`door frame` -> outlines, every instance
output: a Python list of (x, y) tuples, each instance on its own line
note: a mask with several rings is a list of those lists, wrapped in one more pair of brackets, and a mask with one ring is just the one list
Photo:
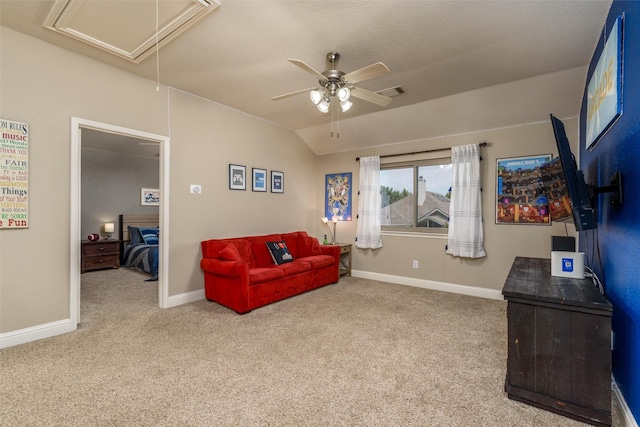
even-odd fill
[(70, 190), (70, 314), (71, 324), (76, 325), (80, 322), (80, 276), (81, 254), (81, 132), (83, 128), (148, 140), (159, 143), (160, 148), (159, 187), (161, 196), (159, 211), (159, 221), (162, 232), (159, 237), (158, 303), (160, 308), (169, 308), (169, 290), (168, 284), (169, 270), (168, 266), (169, 228), (169, 202), (170, 194), (169, 165), (170, 141), (169, 137), (80, 118), (71, 117), (71, 139), (70, 162), (71, 175)]

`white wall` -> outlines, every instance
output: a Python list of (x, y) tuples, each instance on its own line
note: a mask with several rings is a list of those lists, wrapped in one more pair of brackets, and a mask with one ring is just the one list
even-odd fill
[(88, 234), (97, 233), (105, 237), (103, 226), (105, 222), (112, 222), (115, 226), (113, 238), (119, 237), (119, 215), (125, 213), (158, 213), (158, 206), (140, 206), (140, 188), (159, 188), (159, 162), (157, 158), (149, 158), (125, 155), (124, 154), (83, 148), (81, 166), (81, 238), (85, 239)]
[[(313, 153), (293, 132), (209, 101), (161, 86), (156, 92), (156, 83), (34, 39), (0, 26), (2, 40), (0, 109), (2, 118), (28, 123), (30, 127), (30, 225), (29, 229), (1, 230), (0, 239), (0, 331), (4, 336), (44, 325), (58, 326), (70, 317), (70, 249), (81, 242), (70, 242), (70, 136), (71, 118), (75, 117), (171, 137), (169, 269), (169, 296), (202, 289), (203, 278), (199, 267), (201, 239), (241, 234), (314, 229), (312, 214), (316, 193), (309, 177), (315, 170)], [(278, 170), (285, 172), (285, 194), (278, 194), (228, 190), (228, 163), (239, 163), (247, 166)], [(197, 196), (188, 192), (191, 183), (203, 185), (203, 193)]]
[(1, 114), (3, 118), (29, 123), (30, 129), (29, 164), (29, 229), (1, 230), (0, 242), (0, 332), (13, 331), (70, 319), (70, 245), (80, 242), (70, 242), (70, 118), (75, 116), (158, 134), (168, 134), (167, 107), (167, 89), (156, 92), (154, 83), (53, 46), (0, 26), (2, 45), (0, 60)]
[[(317, 184), (321, 187), (325, 173), (353, 172), (353, 215), (355, 219), (358, 206), (359, 165), (354, 158), (363, 156), (408, 153), (485, 142), (489, 145), (481, 149), (483, 160), (481, 164), (483, 217), (486, 257), (473, 260), (453, 257), (445, 253), (446, 240), (441, 237), (409, 237), (383, 234), (383, 248), (378, 250), (353, 249), (353, 268), (357, 273), (400, 283), (413, 282), (427, 286), (445, 284), (463, 285), (490, 290), (489, 294), (498, 297), (515, 256), (549, 258), (551, 235), (576, 235), (573, 223), (554, 223), (550, 225), (495, 225), (496, 181), (496, 159), (543, 154), (558, 154), (548, 113), (569, 114), (561, 117), (564, 121), (570, 141), (577, 153), (579, 98), (585, 70), (581, 68), (456, 95), (416, 106), (416, 110), (433, 112), (423, 118), (422, 123), (436, 120), (431, 130), (424, 130), (424, 138), (408, 142), (393, 140), (389, 131), (389, 145), (365, 150), (356, 150), (319, 156)], [(494, 121), (500, 128), (482, 129), (483, 119), (473, 124), (464, 119), (471, 114), (470, 105), (482, 110), (483, 117), (494, 113), (500, 116), (508, 106), (518, 105), (518, 114), (500, 117)], [(355, 221), (338, 223), (338, 235), (341, 242), (354, 243), (357, 225)], [(317, 216), (321, 216), (325, 195), (321, 193), (316, 201), (319, 207)], [(458, 119), (465, 132), (456, 133), (451, 127)], [(341, 138), (347, 138), (353, 128), (342, 127)], [(322, 235), (325, 231), (320, 223), (317, 227), (317, 235)], [(419, 260), (419, 269), (412, 269), (412, 260)], [(446, 151), (440, 154), (445, 158), (450, 153)], [(444, 110), (434, 114), (438, 107)], [(448, 123), (437, 122), (438, 118)]]

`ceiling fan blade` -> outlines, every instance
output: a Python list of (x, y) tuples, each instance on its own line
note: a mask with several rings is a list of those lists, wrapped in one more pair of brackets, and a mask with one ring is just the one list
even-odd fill
[(345, 74), (341, 79), (346, 82), (351, 84), (381, 76), (390, 72), (387, 66), (381, 62), (376, 63), (355, 71)]
[(379, 105), (384, 107), (388, 105), (391, 101), (391, 97), (383, 95), (370, 91), (356, 87), (350, 87), (351, 95), (357, 98)]
[(310, 74), (322, 81), (326, 81), (327, 77), (322, 74), (308, 65), (302, 61), (294, 59), (289, 59), (290, 62), (299, 67)]
[(314, 88), (306, 88), (308, 89), (303, 89), (288, 93), (276, 96), (271, 98), (272, 100), (276, 101), (281, 99), (299, 94), (304, 92), (308, 92), (312, 90)]

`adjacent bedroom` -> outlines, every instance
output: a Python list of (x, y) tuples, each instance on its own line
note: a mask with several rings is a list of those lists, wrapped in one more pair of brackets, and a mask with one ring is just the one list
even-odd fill
[(100, 279), (95, 276), (108, 276), (111, 281), (120, 281), (134, 284), (139, 282), (140, 286), (158, 288), (159, 206), (159, 155), (160, 147), (157, 142), (91, 129), (83, 128), (81, 140), (81, 235), (82, 239), (81, 260), (81, 299), (90, 284)]

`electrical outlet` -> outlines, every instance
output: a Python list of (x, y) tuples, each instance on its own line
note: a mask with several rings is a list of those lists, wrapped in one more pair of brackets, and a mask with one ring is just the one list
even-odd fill
[(200, 194), (202, 190), (202, 189), (201, 185), (190, 185), (190, 193), (195, 194)]
[(419, 261), (417, 260), (413, 260), (413, 268), (415, 269), (419, 268)]

